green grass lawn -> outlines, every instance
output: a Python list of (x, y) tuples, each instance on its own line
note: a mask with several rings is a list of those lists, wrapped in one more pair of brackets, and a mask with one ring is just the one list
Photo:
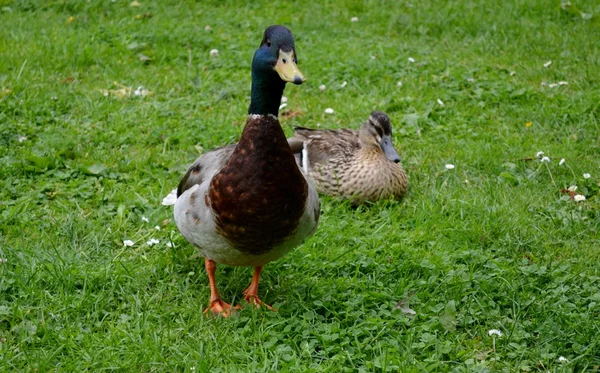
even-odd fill
[[(0, 1), (0, 371), (241, 372), (447, 372), (600, 372), (600, 0), (571, 0), (571, 6), (548, 0), (471, 1), (337, 1), (309, 4), (262, 1), (142, 1), (138, 7), (129, 0)], [(383, 201), (356, 209), (341, 201), (323, 197), (319, 231), (289, 255), (265, 267), (259, 295), (278, 312), (247, 307), (230, 320), (204, 317), (210, 291), (203, 264), (172, 222), (172, 208), (160, 205), (162, 198), (174, 188), (190, 163), (203, 151), (236, 141), (242, 131), (250, 95), (250, 62), (267, 25), (283, 23), (295, 34), (300, 67), (308, 80), (303, 86), (287, 86), (288, 108), (298, 114), (280, 118), (288, 136), (293, 125), (324, 128), (359, 127), (373, 109), (386, 111), (393, 121), (395, 142), (411, 181), (410, 193), (402, 202)], [(225, 300), (236, 303), (249, 283), (252, 269), (218, 266), (217, 281)], [(563, 189), (573, 185), (587, 200), (576, 202)], [(118, 96), (142, 86), (152, 94)], [(541, 150), (551, 160), (547, 164), (535, 155)], [(493, 328), (503, 332), (501, 337), (488, 334)]]

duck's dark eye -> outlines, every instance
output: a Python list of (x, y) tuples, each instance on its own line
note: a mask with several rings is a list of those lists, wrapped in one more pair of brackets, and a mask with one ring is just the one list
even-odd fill
[(268, 47), (271, 47), (271, 41), (269, 40), (268, 39), (266, 43)]
[(287, 59), (285, 58), (283, 58), (282, 61), (284, 64), (287, 63)]

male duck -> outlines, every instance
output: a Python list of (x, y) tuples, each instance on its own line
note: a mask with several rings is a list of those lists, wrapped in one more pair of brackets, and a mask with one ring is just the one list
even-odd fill
[(366, 201), (375, 201), (382, 198), (402, 198), (408, 189), (408, 181), (407, 176), (401, 164), (401, 160), (391, 141), (392, 130), (389, 117), (383, 112), (373, 111), (368, 119), (361, 127), (359, 131), (347, 129), (335, 130), (317, 130), (299, 127), (294, 128), (294, 136), (288, 139), (292, 150), (296, 155), (298, 163), (315, 182), (319, 191), (323, 193), (352, 200), (353, 204), (360, 204)]
[(305, 177), (298, 167), (277, 117), (281, 99), (286, 82), (300, 84), (306, 80), (298, 68), (293, 36), (289, 29), (282, 26), (271, 26), (266, 29), (259, 49), (255, 52), (252, 64), (252, 77), (251, 100), (247, 121), (238, 144), (218, 148), (202, 155), (190, 167), (178, 186), (174, 212), (175, 221), (179, 230), (188, 241), (197, 247), (204, 258), (210, 284), (210, 306), (204, 311), (227, 317), (231, 311), (231, 306), (220, 299), (215, 282), (215, 262), (235, 266), (255, 266), (254, 274), (250, 285), (244, 293), (244, 299), (257, 306), (263, 304), (258, 297), (258, 284), (261, 270), (264, 265), (281, 257), (315, 231), (320, 213), (320, 203), (316, 189)]

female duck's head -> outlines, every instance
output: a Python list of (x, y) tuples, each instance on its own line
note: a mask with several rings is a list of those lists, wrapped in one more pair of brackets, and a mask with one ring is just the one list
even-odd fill
[(293, 36), (290, 30), (283, 26), (274, 25), (266, 28), (260, 47), (256, 50), (252, 63), (252, 96), (249, 114), (269, 114), (278, 115), (281, 97), (286, 83), (302, 84), (306, 80), (297, 65), (297, 56)]
[(359, 137), (365, 146), (369, 146), (375, 148), (380, 148), (388, 159), (396, 163), (401, 162), (401, 159), (393, 145), (392, 140), (392, 131), (390, 119), (385, 113), (377, 111), (373, 111), (370, 115), (369, 119), (362, 125), (359, 131)]

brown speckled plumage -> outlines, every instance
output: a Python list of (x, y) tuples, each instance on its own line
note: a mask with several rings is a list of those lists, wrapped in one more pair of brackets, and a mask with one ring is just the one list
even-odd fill
[(389, 160), (381, 145), (387, 136), (389, 144), (385, 146), (391, 147), (391, 126), (388, 116), (380, 112), (373, 112), (370, 117), (362, 126), (360, 131), (346, 129), (336, 130), (315, 130), (303, 128), (296, 128), (293, 137), (288, 140), (297, 157), (298, 162), (315, 182), (319, 191), (322, 193), (349, 199), (358, 204), (368, 201), (374, 201), (391, 197), (399, 199), (403, 197), (408, 188), (408, 178), (395, 152), (397, 159)]

